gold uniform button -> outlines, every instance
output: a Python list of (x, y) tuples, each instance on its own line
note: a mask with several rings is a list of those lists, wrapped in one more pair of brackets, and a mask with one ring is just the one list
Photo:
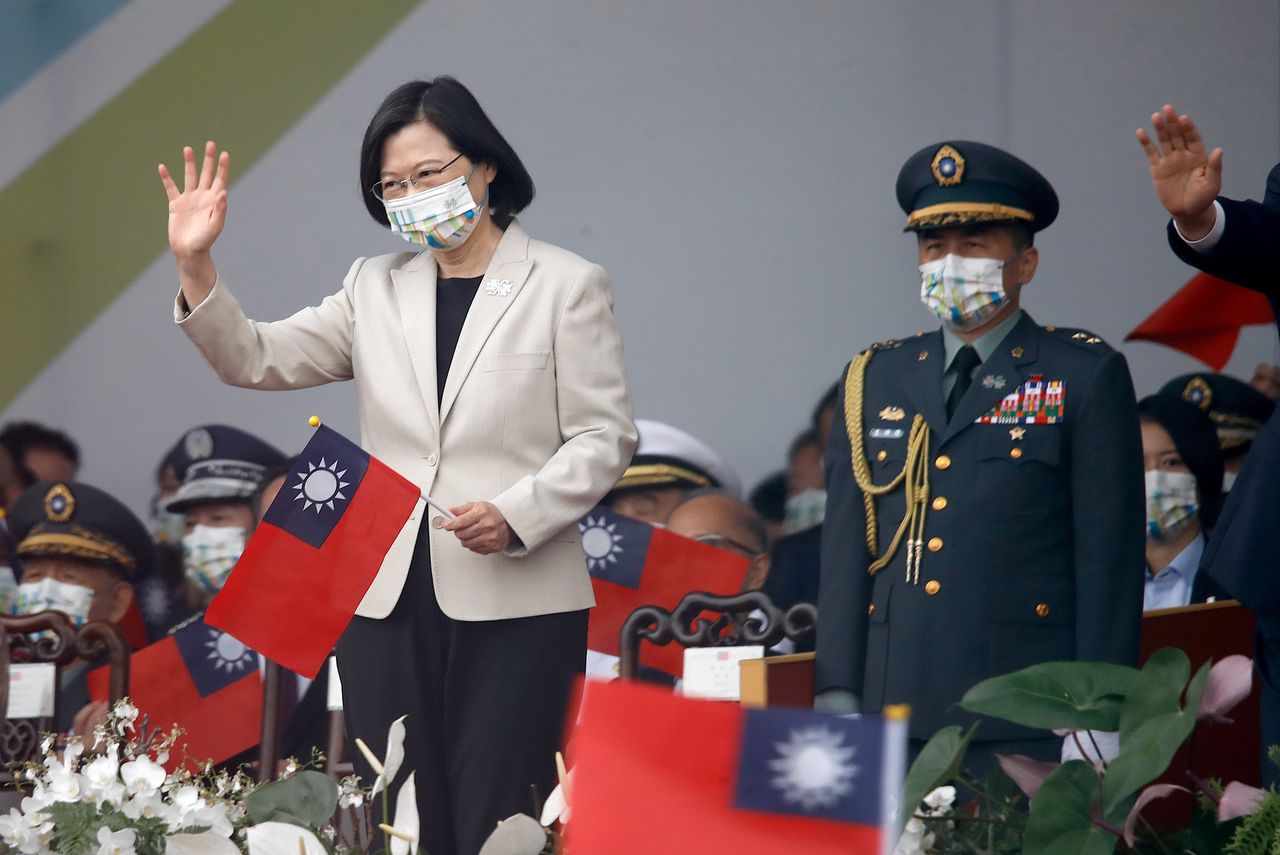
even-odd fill
[(882, 450), (878, 451), (876, 455), (876, 461), (882, 461), (886, 460), (888, 455), (886, 450)]
[(867, 607), (867, 612), (868, 616), (874, 614), (876, 607), (874, 603), (870, 603)]
[(440, 515), (438, 515), (432, 518), (431, 523), (432, 527), (438, 530), (443, 528), (446, 521), (444, 517)]
[(948, 505), (947, 497), (939, 496), (932, 501), (932, 508), (937, 511), (944, 510)]
[(1038, 603), (1035, 608), (1036, 615), (1042, 618), (1048, 616), (1050, 612), (1050, 608), (1048, 604), (1044, 603)]
[(941, 551), (945, 542), (939, 537), (933, 537), (928, 542), (927, 546), (930, 551), (935, 553)]
[(950, 457), (944, 454), (945, 455), (940, 455), (936, 458), (935, 463), (936, 468), (940, 470), (945, 470), (951, 467), (952, 461)]
[(940, 591), (941, 585), (937, 580), (931, 580), (926, 583), (925, 588), (926, 593), (931, 596), (935, 595)]
[(1021, 458), (1023, 454), (1023, 449), (1016, 447), (1011, 449), (1009, 453), (1011, 458), (1016, 460)]

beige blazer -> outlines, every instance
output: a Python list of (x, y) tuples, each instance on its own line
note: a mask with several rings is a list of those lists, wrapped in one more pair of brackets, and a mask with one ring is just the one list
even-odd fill
[(374, 618), (386, 617), (400, 598), (419, 522), (428, 520), (434, 590), (444, 614), (458, 620), (495, 620), (584, 609), (595, 605), (576, 523), (611, 488), (629, 462), (637, 440), (625, 375), (621, 339), (613, 314), (611, 284), (604, 269), (564, 250), (531, 238), (513, 221), (500, 241), (466, 319), (439, 404), (435, 350), (437, 265), (428, 251), (357, 259), (337, 294), (274, 324), (249, 321), (221, 278), (207, 298), (187, 315), (180, 294), (175, 319), (224, 383), (263, 390), (295, 389), (355, 379), (363, 447), (448, 508), (469, 501), (490, 501), (503, 513), (520, 542), (501, 554), (480, 556), (463, 548), (452, 533), (438, 529), (444, 518), (421, 504), (382, 566), (356, 614)]

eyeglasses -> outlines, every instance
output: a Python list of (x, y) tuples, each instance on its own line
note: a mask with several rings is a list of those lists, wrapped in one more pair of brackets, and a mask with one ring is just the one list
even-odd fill
[(459, 159), (464, 156), (460, 153), (442, 167), (431, 169), (430, 168), (419, 170), (406, 179), (380, 181), (374, 184), (370, 189), (373, 194), (381, 200), (396, 199), (406, 195), (410, 186), (415, 190), (426, 189), (436, 185), (431, 183), (431, 179), (441, 174)]
[(750, 558), (754, 558), (763, 553), (759, 550), (753, 549), (732, 539), (718, 535), (706, 534), (693, 537), (696, 541), (730, 551), (738, 552)]

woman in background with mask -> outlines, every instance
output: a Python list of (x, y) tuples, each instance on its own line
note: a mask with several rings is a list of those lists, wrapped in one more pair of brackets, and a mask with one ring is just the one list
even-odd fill
[[(208, 142), (198, 171), (194, 151), (185, 148), (183, 190), (159, 167), (169, 202), (169, 240), (182, 282), (174, 317), (224, 382), (256, 389), (293, 389), (355, 379), (363, 447), (452, 512), (414, 513), (421, 524), (412, 558), (386, 560), (337, 648), (349, 737), (362, 736), (380, 755), (389, 723), (407, 713), (406, 769), (415, 772), (425, 849), (435, 855), (476, 852), (500, 819), (528, 809), (531, 786), (544, 796), (550, 792), (570, 685), (584, 666), (587, 610), (594, 603), (576, 523), (612, 486), (631, 458), (636, 439), (608, 276), (601, 267), (529, 236), (514, 217), (533, 200), (534, 184), (517, 155), (466, 88), (450, 77), (404, 84), (388, 95), (367, 127), (360, 156), (360, 193), (372, 219), (412, 244), (411, 251), (357, 259), (337, 293), (281, 322), (248, 321), (209, 256), (226, 220), (229, 155)], [(360, 755), (354, 757), (366, 781), (373, 777)]]
[(1220, 506), (1223, 470), (1216, 431), (1211, 420), (1200, 409), (1173, 396), (1160, 394), (1147, 397), (1139, 402), (1146, 486), (1147, 528), (1144, 610), (1177, 607), (1227, 596), (1205, 573), (1198, 572), (1208, 533), (1216, 519)]

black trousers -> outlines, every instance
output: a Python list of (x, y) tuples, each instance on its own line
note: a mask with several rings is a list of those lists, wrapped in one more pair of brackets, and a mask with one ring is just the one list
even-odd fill
[[(567, 703), (575, 676), (584, 670), (587, 626), (587, 610), (506, 620), (474, 622), (452, 620), (441, 612), (433, 588), (426, 525), (422, 526), (404, 589), (391, 615), (381, 620), (355, 617), (337, 647), (350, 754), (365, 785), (371, 784), (375, 776), (353, 743), (360, 736), (379, 757), (384, 756), (387, 730), (393, 720), (406, 713), (405, 762), (391, 791), (392, 814), (400, 784), (414, 771), (423, 847), (430, 855), (476, 855), (498, 821), (516, 813), (534, 812), (533, 786), (544, 800), (556, 784), (554, 753), (561, 748)], [(381, 821), (381, 804), (375, 804), (375, 823)]]

